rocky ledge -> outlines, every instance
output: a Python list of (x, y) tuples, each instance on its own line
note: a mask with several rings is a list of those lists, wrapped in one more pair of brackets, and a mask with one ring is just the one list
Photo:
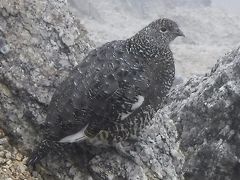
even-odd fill
[(193, 77), (185, 83), (174, 86), (167, 100), (162, 109), (158, 111), (152, 123), (135, 142), (126, 142), (122, 145), (128, 148), (128, 153), (136, 159), (137, 164), (125, 158), (109, 148), (90, 151), (91, 156), (85, 161), (85, 154), (76, 147), (70, 146), (63, 157), (56, 154), (51, 154), (47, 157), (34, 170), (27, 168), (24, 164), (27, 156), (41, 138), (41, 131), (40, 126), (45, 120), (47, 106), (55, 89), (73, 67), (80, 62), (93, 45), (87, 37), (87, 33), (78, 20), (73, 17), (69, 11), (66, 2), (61, 0), (52, 1), (48, 0), (33, 1), (29, 0), (20, 1), (16, 0), (0, 0), (0, 126), (6, 134), (0, 131), (0, 179), (72, 179), (76, 180), (97, 179), (117, 180), (126, 179), (134, 180), (177, 179), (195, 180), (200, 179), (222, 179), (237, 180), (240, 176), (240, 133), (240, 49), (236, 49), (218, 61), (212, 71), (204, 76)]
[(168, 115), (174, 122), (177, 128), (178, 135), (178, 139), (180, 142), (180, 148), (184, 155), (185, 161), (182, 171), (184, 175), (185, 179), (197, 180), (204, 179), (213, 179), (236, 180), (240, 178), (240, 155), (239, 151), (240, 147), (240, 77), (240, 48), (237, 48), (219, 60), (209, 73), (204, 76), (190, 78), (186, 83), (174, 88), (169, 95), (169, 98), (167, 103), (163, 109), (159, 111), (159, 113)]

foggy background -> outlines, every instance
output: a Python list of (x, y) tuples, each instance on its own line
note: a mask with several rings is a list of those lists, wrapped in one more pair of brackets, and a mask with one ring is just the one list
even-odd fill
[(219, 8), (227, 12), (232, 14), (239, 15), (240, 13), (240, 1), (238, 0), (212, 0), (212, 6), (215, 7)]
[(97, 46), (112, 40), (125, 39), (130, 37), (154, 20), (161, 17), (166, 17), (175, 20), (183, 31), (186, 37), (184, 38), (178, 38), (171, 44), (171, 48), (174, 54), (176, 65), (176, 75), (185, 78), (194, 75), (208, 73), (212, 67), (220, 57), (224, 56), (228, 52), (240, 45), (240, 2), (237, 0), (200, 0), (196, 1), (192, 0), (109, 0), (68, 0), (68, 1), (76, 16), (80, 18), (81, 22), (86, 28), (89, 33), (89, 37), (94, 41)]

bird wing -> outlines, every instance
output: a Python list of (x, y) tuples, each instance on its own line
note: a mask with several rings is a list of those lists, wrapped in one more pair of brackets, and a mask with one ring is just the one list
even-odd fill
[(105, 45), (98, 49), (91, 52), (80, 65), (78, 65), (64, 82), (59, 87), (53, 97), (50, 106), (47, 121), (59, 131), (56, 136), (65, 137), (79, 132), (88, 125), (84, 135), (91, 136), (95, 136), (101, 130), (105, 129), (115, 121), (122, 121), (137, 109), (144, 104), (146, 99), (145, 96), (150, 83), (145, 69), (138, 65), (131, 62), (133, 57), (131, 57), (114, 43), (110, 43)]
[[(108, 125), (111, 126), (113, 122), (125, 120), (128, 116), (138, 109), (139, 107), (143, 105), (146, 99), (146, 95), (150, 84), (150, 81), (146, 73), (145, 69), (139, 65), (135, 64), (128, 64), (132, 61), (128, 58), (134, 58), (122, 55), (120, 58), (105, 57), (105, 63), (101, 70), (94, 78), (95, 80), (89, 85), (88, 92), (88, 111), (91, 112), (91, 116), (89, 118), (90, 121), (86, 131), (90, 136), (94, 136), (101, 130), (106, 129)], [(102, 56), (98, 55), (98, 58), (102, 59)]]

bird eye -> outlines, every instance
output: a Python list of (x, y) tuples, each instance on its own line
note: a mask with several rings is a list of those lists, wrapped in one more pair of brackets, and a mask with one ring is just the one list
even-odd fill
[(166, 32), (167, 30), (167, 29), (163, 27), (159, 30), (162, 32)]

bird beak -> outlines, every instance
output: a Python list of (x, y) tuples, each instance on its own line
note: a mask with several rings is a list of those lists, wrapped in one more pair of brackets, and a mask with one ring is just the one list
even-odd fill
[(177, 36), (181, 36), (185, 37), (184, 33), (179, 29), (176, 30), (176, 34)]

